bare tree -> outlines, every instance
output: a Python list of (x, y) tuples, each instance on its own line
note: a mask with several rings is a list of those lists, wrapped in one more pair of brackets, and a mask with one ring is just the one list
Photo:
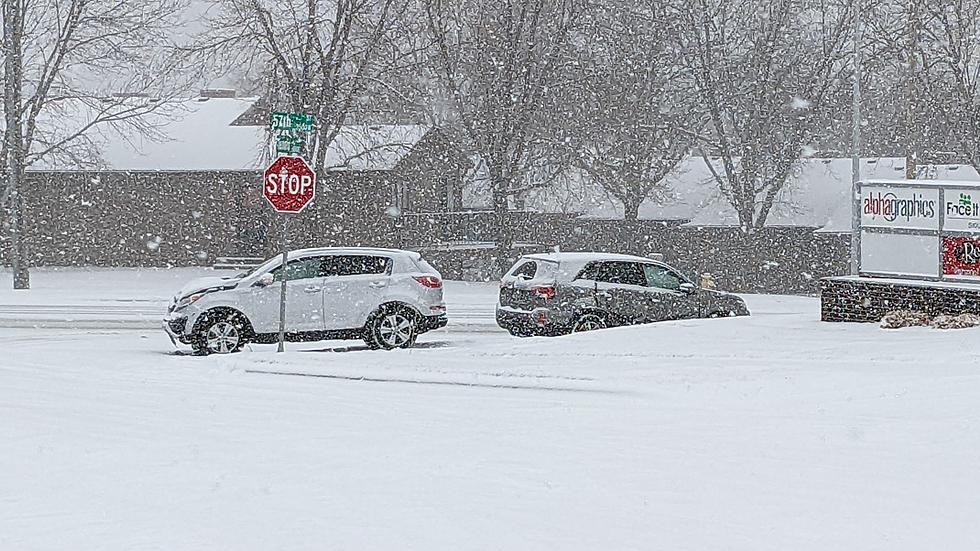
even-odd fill
[(566, 91), (562, 100), (571, 116), (560, 129), (563, 143), (573, 151), (574, 159), (570, 164), (581, 169), (606, 191), (623, 204), (626, 220), (637, 220), (640, 204), (650, 197), (662, 203), (670, 196), (663, 182), (689, 150), (692, 121), (690, 104), (684, 97), (682, 68), (678, 62), (675, 49), (677, 26), (673, 13), (660, 3), (642, 6), (615, 0), (594, 3), (587, 28), (581, 30), (572, 41), (581, 60), (574, 73), (575, 86)]
[[(707, 165), (720, 189), (737, 213), (741, 228), (747, 233), (762, 227), (801, 154), (815, 134), (814, 122), (835, 90), (846, 84), (848, 71), (846, 59), (851, 16), (850, 3), (842, 0), (698, 0), (677, 6), (686, 23), (681, 44), (695, 95), (703, 107), (712, 137), (702, 150)], [(722, 169), (717, 171), (708, 156), (718, 156)]]
[[(508, 267), (512, 239), (506, 217), (512, 198), (535, 183), (527, 177), (540, 175), (540, 156), (553, 136), (552, 126), (562, 114), (550, 109), (566, 81), (560, 75), (567, 73), (569, 37), (581, 8), (574, 0), (510, 0), (499, 2), (485, 2), (477, 0), (425, 0), (428, 25), (435, 43), (437, 72), (452, 101), (459, 125), (464, 129), (470, 145), (483, 161), (487, 169), (493, 208), (497, 215), (497, 258), (502, 268)], [(550, 178), (534, 178), (546, 183)]]
[(951, 0), (937, 4), (924, 5), (923, 21), (918, 24), (924, 35), (921, 50), (923, 70), (919, 76), (919, 82), (927, 91), (929, 103), (938, 113), (937, 121), (944, 134), (953, 138), (955, 144), (974, 167), (980, 170), (980, 0)]
[(4, 119), (5, 127), (2, 155), (5, 162), (6, 181), (0, 197), (7, 210), (15, 288), (29, 288), (29, 276), (24, 239), (23, 198), (19, 188), (26, 168), (40, 159), (60, 157), (78, 165), (97, 165), (99, 161), (87, 137), (89, 130), (99, 126), (112, 125), (148, 131), (147, 123), (142, 117), (166, 104), (166, 100), (179, 90), (174, 75), (181, 61), (174, 54), (168, 37), (184, 6), (185, 0), (148, 0), (140, 2), (120, 2), (116, 0), (6, 0), (4, 4), (4, 29), (3, 52), (5, 71)]
[(399, 98), (401, 94), (393, 79), (418, 62), (416, 42), (401, 39), (410, 33), (409, 1), (401, 0), (212, 0), (205, 28), (192, 50), (210, 67), (227, 70), (245, 68), (265, 75), (269, 108), (311, 114), (317, 118), (312, 138), (305, 145), (305, 154), (318, 172), (325, 172), (328, 147), (334, 140), (347, 120), (375, 95)]

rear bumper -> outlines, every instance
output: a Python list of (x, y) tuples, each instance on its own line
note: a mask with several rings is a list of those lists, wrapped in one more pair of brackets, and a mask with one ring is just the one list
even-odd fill
[(423, 333), (429, 331), (441, 328), (446, 326), (448, 322), (448, 317), (445, 313), (433, 316), (422, 316), (420, 322), (419, 320), (418, 329), (419, 333)]
[(496, 310), (496, 322), (500, 327), (513, 333), (532, 335), (554, 335), (566, 332), (571, 324), (571, 316), (545, 308), (538, 308), (528, 311), (497, 305)]

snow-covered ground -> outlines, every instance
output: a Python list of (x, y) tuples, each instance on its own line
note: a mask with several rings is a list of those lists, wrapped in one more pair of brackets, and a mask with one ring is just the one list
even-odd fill
[[(9, 292), (9, 275), (0, 278), (0, 346), (0, 549), (319, 549), (746, 549), (980, 549), (980, 478), (980, 356), (977, 330), (943, 331), (920, 328), (889, 332), (870, 325), (820, 324), (816, 299), (749, 295), (750, 318), (682, 321), (548, 339), (514, 339), (487, 323), (495, 286), (450, 284), (446, 290), (450, 311), (469, 312), (472, 319), (423, 336), (417, 350), (365, 351), (356, 341), (295, 344), (283, 355), (270, 346), (254, 346), (234, 356), (200, 358), (174, 354), (168, 338), (136, 317), (112, 326), (107, 306), (122, 298), (155, 310), (189, 274), (183, 271), (76, 271), (36, 273), (34, 291)], [(47, 328), (21, 327), (10, 307), (57, 306)], [(97, 313), (78, 324), (82, 306)], [(26, 320), (41, 314), (24, 307)]]

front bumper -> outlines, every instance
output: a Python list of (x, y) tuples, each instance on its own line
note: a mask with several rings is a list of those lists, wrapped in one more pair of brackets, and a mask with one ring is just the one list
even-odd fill
[(185, 344), (189, 344), (189, 337), (188, 333), (191, 327), (189, 321), (189, 317), (184, 314), (171, 313), (166, 316), (162, 322), (163, 327), (166, 332), (175, 345), (178, 341)]

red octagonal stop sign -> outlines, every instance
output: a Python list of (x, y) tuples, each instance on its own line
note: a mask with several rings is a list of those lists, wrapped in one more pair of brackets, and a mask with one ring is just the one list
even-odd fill
[(316, 174), (302, 157), (280, 156), (264, 171), (263, 194), (277, 212), (292, 213), (299, 213), (311, 202), (315, 194)]

